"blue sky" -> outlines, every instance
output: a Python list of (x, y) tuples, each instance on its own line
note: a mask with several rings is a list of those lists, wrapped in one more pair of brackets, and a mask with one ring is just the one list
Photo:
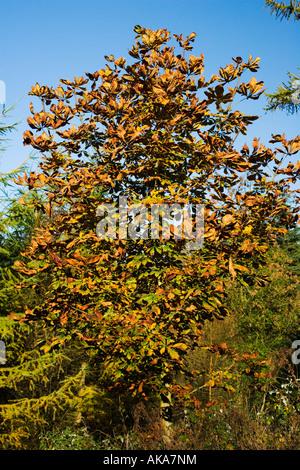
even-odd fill
[[(7, 0), (0, 2), (1, 29), (0, 79), (6, 83), (6, 107), (18, 102), (6, 122), (22, 121), (10, 136), (9, 148), (0, 157), (0, 172), (8, 172), (17, 167), (31, 153), (31, 148), (23, 146), (22, 133), (29, 128), (25, 119), (30, 115), (29, 104), (31, 100), (39, 109), (37, 100), (27, 94), (37, 81), (40, 85), (57, 86), (60, 78), (70, 78), (84, 76), (85, 72), (94, 72), (105, 66), (104, 55), (112, 54), (116, 57), (128, 57), (127, 51), (134, 43), (135, 34), (132, 30), (136, 24), (152, 29), (166, 28), (172, 33), (187, 35), (194, 31), (197, 35), (194, 45), (193, 55), (204, 54), (205, 75), (208, 79), (212, 73), (218, 73), (219, 67), (231, 63), (233, 57), (241, 56), (246, 61), (250, 55), (261, 58), (260, 69), (256, 76), (257, 80), (263, 80), (269, 92), (273, 92), (279, 83), (287, 80), (287, 70), (295, 74), (300, 64), (300, 22), (279, 20), (264, 8), (264, 0), (100, 0)], [(266, 145), (272, 133), (285, 133), (288, 139), (300, 134), (299, 114), (287, 116), (284, 112), (265, 113), (266, 100), (263, 96), (259, 101), (241, 103), (239, 110), (263, 116), (252, 125), (247, 136), (243, 136), (243, 141), (249, 143), (255, 135)]]

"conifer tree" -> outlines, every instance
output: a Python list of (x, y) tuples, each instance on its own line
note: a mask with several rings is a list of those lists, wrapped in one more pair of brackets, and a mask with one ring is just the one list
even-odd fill
[[(288, 113), (292, 114), (298, 111), (300, 102), (300, 77), (299, 73), (296, 75), (288, 71), (288, 82), (279, 85), (274, 93), (266, 93), (268, 100), (268, 104), (266, 108), (267, 111), (274, 111), (277, 109), (286, 111)], [(291, 0), (289, 4), (282, 2), (278, 2), (271, 0), (265, 0), (265, 7), (270, 9), (271, 14), (275, 14), (277, 18), (290, 20), (292, 18), (297, 22), (300, 18), (300, 1)]]

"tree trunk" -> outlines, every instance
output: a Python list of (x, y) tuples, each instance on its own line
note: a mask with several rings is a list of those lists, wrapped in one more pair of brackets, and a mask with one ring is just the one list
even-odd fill
[[(173, 408), (172, 397), (171, 392), (167, 390), (166, 394), (161, 394), (160, 405), (160, 414), (161, 424), (163, 435), (164, 444), (168, 444), (171, 440), (173, 428)], [(171, 386), (168, 384), (166, 384), (166, 388), (168, 388)]]

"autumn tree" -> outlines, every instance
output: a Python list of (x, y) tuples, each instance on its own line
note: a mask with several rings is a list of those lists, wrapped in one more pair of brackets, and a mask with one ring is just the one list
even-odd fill
[[(246, 62), (239, 56), (208, 79), (204, 75), (204, 57), (190, 54), (196, 33), (187, 36), (173, 35), (174, 45), (168, 45), (172, 38), (166, 29), (155, 31), (135, 26), (136, 40), (129, 52), (130, 60), (106, 55), (106, 67), (73, 80), (62, 79), (56, 88), (35, 84), (29, 94), (38, 98), (42, 107), (37, 111), (30, 105), (32, 116), (28, 118), (29, 129), (24, 134), (24, 143), (43, 153), (38, 172), (27, 174), (17, 182), (45, 191), (46, 203), (36, 203), (37, 210), (46, 212), (49, 218), (37, 230), (25, 254), (26, 260), (16, 263), (17, 270), (27, 276), (48, 274), (48, 285), (33, 284), (32, 288), (42, 293), (41, 303), (32, 309), (26, 307), (22, 321), (42, 323), (49, 333), (41, 347), (45, 353), (80, 339), (83, 348), (94, 350), (94, 360), (103, 365), (103, 375), (116, 390), (124, 390), (141, 397), (160, 396), (163, 422), (167, 433), (171, 420), (171, 395), (181, 387), (178, 377), (199, 372), (187, 370), (186, 354), (201, 343), (202, 328), (205, 321), (223, 318), (229, 314), (224, 301), (225, 291), (224, 279), (231, 275), (245, 284), (257, 281), (257, 267), (264, 263), (268, 240), (274, 240), (297, 220), (297, 197), (292, 205), (290, 184), (299, 176), (300, 163), (284, 165), (300, 148), (300, 139), (286, 140), (284, 134), (271, 136), (272, 151), (257, 140), (237, 150), (237, 138), (246, 135), (248, 126), (258, 118), (233, 109), (236, 97), (256, 100), (263, 92), (263, 82), (251, 77), (248, 82), (241, 79), (245, 74), (257, 72), (259, 59), (251, 56)], [(161, 218), (158, 231), (132, 222), (124, 232), (118, 198), (125, 197), (128, 205), (121, 208), (129, 211), (133, 204), (142, 202), (150, 219), (151, 206), (170, 207), (173, 203), (192, 212), (193, 233), (197, 233), (196, 207), (204, 206), (204, 247), (190, 250), (191, 232), (180, 228), (179, 219), (171, 225), (170, 236), (163, 235)], [(96, 229), (106, 212), (97, 210), (104, 203), (116, 207), (115, 234), (98, 238)], [(136, 238), (130, 235), (133, 228)]]

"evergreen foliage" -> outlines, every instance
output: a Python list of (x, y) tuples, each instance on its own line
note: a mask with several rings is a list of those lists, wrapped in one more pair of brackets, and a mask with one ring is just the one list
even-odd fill
[[(277, 109), (286, 111), (288, 114), (292, 114), (298, 111), (300, 102), (300, 76), (288, 72), (288, 83), (283, 83), (279, 85), (274, 93), (266, 93), (268, 104), (265, 109), (268, 111), (274, 111)], [(277, 18), (289, 20), (293, 16), (295, 21), (300, 20), (300, 2), (295, 0), (291, 0), (289, 4), (282, 2), (278, 2), (271, 0), (265, 0), (265, 7), (271, 9), (271, 14), (275, 14)]]

